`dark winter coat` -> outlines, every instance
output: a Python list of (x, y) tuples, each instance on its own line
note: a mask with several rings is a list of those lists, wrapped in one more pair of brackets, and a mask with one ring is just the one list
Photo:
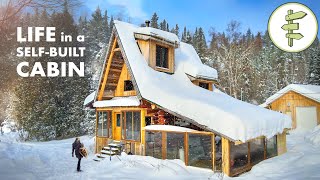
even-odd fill
[(80, 153), (80, 148), (82, 147), (82, 143), (81, 145), (80, 141), (75, 141), (72, 145), (72, 154), (73, 156), (74, 152), (77, 158), (82, 158), (82, 155)]

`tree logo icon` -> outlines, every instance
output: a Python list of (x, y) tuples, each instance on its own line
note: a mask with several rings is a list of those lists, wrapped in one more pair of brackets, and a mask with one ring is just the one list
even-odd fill
[(272, 14), (269, 19), (268, 28), (268, 32), (271, 39), (276, 46), (281, 49), (288, 52), (298, 52), (302, 51), (310, 46), (315, 40), (318, 33), (318, 25), (317, 20), (313, 12), (306, 6), (299, 3), (287, 3), (278, 7)]

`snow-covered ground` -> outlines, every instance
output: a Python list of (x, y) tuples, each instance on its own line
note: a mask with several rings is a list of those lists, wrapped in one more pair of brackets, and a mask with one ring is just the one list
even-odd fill
[(82, 166), (83, 172), (80, 173), (76, 172), (76, 167), (77, 159), (71, 157), (71, 145), (74, 139), (68, 139), (56, 141), (42, 142), (18, 142), (16, 133), (6, 133), (0, 137), (0, 179), (69, 179), (151, 179), (188, 179), (192, 180), (197, 179), (269, 179), (320, 179), (320, 125), (311, 132), (292, 132), (287, 136), (288, 142), (288, 153), (271, 159), (266, 160), (253, 167), (251, 171), (235, 178), (224, 177), (209, 170), (191, 167), (186, 167), (182, 161), (178, 160), (161, 160), (150, 157), (122, 155), (118, 157), (114, 156), (110, 162), (109, 158), (99, 162), (92, 161), (94, 138), (87, 136), (80, 137), (82, 141), (91, 153), (87, 159), (82, 159)]

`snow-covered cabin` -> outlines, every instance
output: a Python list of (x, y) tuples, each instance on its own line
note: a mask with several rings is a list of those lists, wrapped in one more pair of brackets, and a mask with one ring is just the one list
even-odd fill
[(91, 104), (96, 110), (96, 152), (100, 158), (118, 153), (117, 143), (122, 144), (123, 149), (128, 153), (150, 156), (162, 159), (181, 159), (186, 165), (207, 168), (217, 171), (222, 171), (231, 176), (247, 171), (255, 164), (267, 158), (282, 154), (286, 151), (286, 143), (285, 128), (291, 128), (291, 122), (289, 117), (283, 114), (240, 101), (229, 96), (216, 89), (214, 85), (217, 81), (218, 77), (216, 70), (202, 63), (192, 45), (181, 42), (175, 34), (149, 27), (140, 27), (120, 21), (115, 21), (113, 30), (101, 75), (99, 86), (94, 96), (90, 95), (85, 101), (87, 108)]
[(290, 84), (273, 95), (267, 99), (263, 106), (272, 110), (276, 111), (281, 112), (288, 115), (292, 118), (292, 129), (304, 129), (309, 130), (315, 127), (320, 124), (320, 86), (318, 85)]

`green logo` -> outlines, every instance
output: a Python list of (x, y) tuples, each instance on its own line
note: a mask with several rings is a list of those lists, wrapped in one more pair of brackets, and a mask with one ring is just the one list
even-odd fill
[(288, 44), (291, 48), (293, 45), (293, 39), (299, 40), (304, 37), (303, 36), (301, 33), (293, 33), (293, 30), (299, 30), (299, 23), (293, 23), (293, 20), (301, 19), (305, 17), (307, 15), (306, 13), (301, 11), (296, 13), (293, 13), (293, 10), (288, 10), (288, 15), (285, 16), (285, 20), (289, 23), (282, 26), (283, 31), (284, 30), (286, 30), (289, 32), (286, 34), (286, 38), (288, 38)]
[(314, 14), (311, 9), (304, 5), (299, 3), (287, 3), (278, 7), (271, 15), (269, 19), (268, 26), (268, 31), (270, 38), (277, 47), (284, 51), (289, 52), (298, 52), (302, 51), (307, 48), (313, 43), (317, 36), (318, 32), (318, 23), (316, 18)]

